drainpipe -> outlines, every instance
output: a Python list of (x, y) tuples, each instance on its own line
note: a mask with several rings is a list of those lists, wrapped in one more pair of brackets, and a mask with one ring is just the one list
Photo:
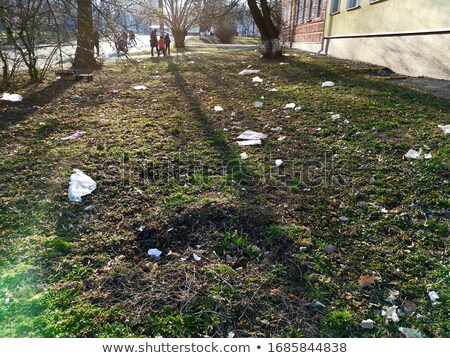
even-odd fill
[(328, 0), (325, 0), (325, 9), (324, 26), (322, 36), (321, 45), (321, 47), (320, 50), (316, 53), (320, 54), (324, 49), (325, 33), (327, 16), (328, 12)]

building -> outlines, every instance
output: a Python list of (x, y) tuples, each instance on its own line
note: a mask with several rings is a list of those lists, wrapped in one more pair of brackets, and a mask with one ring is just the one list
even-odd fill
[[(290, 19), (292, 47), (315, 52), (320, 41), (318, 52), (340, 58), (366, 62), (387, 67), (398, 73), (414, 76), (424, 76), (450, 80), (450, 0), (329, 0), (325, 2), (326, 11), (319, 17), (309, 19), (309, 7), (312, 3), (312, 14), (320, 1), (316, 0), (290, 0), (292, 4), (290, 11)], [(323, 33), (312, 25), (323, 23)]]

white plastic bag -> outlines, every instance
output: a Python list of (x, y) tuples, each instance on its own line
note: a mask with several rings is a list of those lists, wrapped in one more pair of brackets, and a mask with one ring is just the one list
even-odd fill
[(71, 175), (70, 180), (70, 185), (68, 191), (68, 196), (70, 201), (80, 202), (82, 201), (81, 197), (89, 194), (96, 189), (96, 182), (91, 178), (78, 169), (74, 169), (75, 173)]

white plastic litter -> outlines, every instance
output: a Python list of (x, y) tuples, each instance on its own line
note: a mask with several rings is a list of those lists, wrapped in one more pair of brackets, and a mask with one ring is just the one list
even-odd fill
[(275, 159), (275, 163), (276, 167), (278, 167), (282, 165), (283, 161), (281, 159), (277, 159), (276, 161)]
[(138, 90), (143, 90), (147, 89), (147, 87), (143, 85), (138, 85), (140, 86), (134, 86), (133, 89)]
[(223, 108), (222, 107), (217, 105), (217, 106), (214, 107), (214, 111), (219, 112), (223, 111)]
[(259, 102), (255, 102), (255, 107), (258, 108), (262, 108), (263, 106), (263, 102), (257, 101)]
[(428, 292), (429, 297), (431, 301), (435, 301), (435, 300), (439, 299), (439, 295), (434, 291), (429, 291), (431, 292)]
[(252, 79), (253, 84), (254, 83), (262, 83), (263, 81), (263, 79), (262, 79), (258, 76), (254, 77)]
[(256, 74), (260, 72), (260, 70), (253, 70), (245, 69), (247, 70), (244, 70), (240, 72), (239, 71), (239, 75), (251, 75)]
[(296, 107), (295, 106), (294, 111), (296, 111), (304, 110), (306, 108), (302, 105)]
[(1, 99), (4, 100), (14, 102), (18, 102), (23, 100), (23, 97), (21, 95), (17, 94), (4, 93)]
[(382, 315), (384, 318), (385, 316), (387, 320), (391, 320), (394, 322), (398, 322), (399, 320), (399, 318), (397, 312), (397, 306), (393, 305), (395, 306), (387, 307), (388, 306), (383, 306), (382, 311)]
[(450, 125), (444, 125), (446, 126), (439, 125), (437, 126), (443, 130), (445, 134), (450, 134)]
[(340, 119), (340, 114), (332, 114), (331, 117), (332, 120)]
[(407, 338), (423, 338), (421, 334), (421, 332), (416, 329), (401, 327), (399, 327), (398, 330)]
[(361, 327), (365, 329), (373, 329), (374, 327), (374, 321), (370, 319), (366, 319), (368, 320), (363, 320), (360, 324)]
[(286, 136), (281, 136), (276, 140), (280, 141), (284, 141), (282, 140), (286, 139)]
[(266, 139), (268, 136), (265, 134), (257, 132), (250, 130), (249, 130), (240, 134), (237, 138), (238, 139), (250, 140), (259, 139)]
[(275, 92), (279, 91), (275, 88), (271, 88), (273, 89), (270, 89), (267, 91), (271, 92)]
[(326, 81), (322, 83), (321, 87), (333, 87), (335, 85), (334, 82), (330, 81)]
[(282, 127), (278, 126), (277, 127), (273, 127), (272, 126), (271, 131), (275, 131), (275, 132), (283, 130), (282, 129)]
[(73, 134), (69, 136), (61, 138), (63, 140), (68, 140), (75, 139), (80, 137), (87, 132), (83, 131), (78, 131)]
[(288, 63), (280, 62), (280, 65), (288, 65)]
[(259, 139), (255, 139), (251, 140), (237, 141), (237, 144), (241, 146), (257, 145), (261, 145), (261, 140)]
[(78, 169), (74, 169), (75, 173), (71, 175), (70, 180), (70, 185), (68, 190), (68, 194), (69, 200), (77, 202), (81, 202), (81, 197), (92, 193), (92, 191), (96, 189), (96, 182), (91, 178)]
[(148, 253), (149, 256), (152, 256), (156, 258), (159, 258), (162, 253), (163, 252), (155, 248), (151, 248), (153, 249), (149, 249), (147, 253)]
[(422, 149), (418, 149), (420, 150), (418, 151), (411, 149), (404, 155), (404, 158), (415, 159), (428, 159), (432, 158), (432, 155), (430, 154), (424, 154), (422, 153)]
[(240, 154), (240, 158), (243, 160), (249, 159), (247, 158), (249, 157), (247, 153), (244, 152)]
[(196, 261), (200, 261), (201, 259), (201, 257), (194, 253), (193, 254), (193, 259)]
[(289, 103), (285, 105), (285, 108), (288, 109), (294, 109), (296, 107), (295, 103)]

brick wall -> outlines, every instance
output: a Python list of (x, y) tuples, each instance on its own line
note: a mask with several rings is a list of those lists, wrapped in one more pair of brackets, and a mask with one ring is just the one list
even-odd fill
[(316, 12), (318, 0), (314, 0), (312, 6), (312, 20), (307, 20), (308, 15), (309, 11), (309, 1), (306, 1), (305, 18), (305, 22), (301, 23), (299, 18), (299, 23), (295, 25), (295, 18), (297, 7), (297, 2), (300, 2), (300, 18), (302, 12), (303, 0), (294, 0), (292, 7), (292, 16), (291, 20), (292, 32), (292, 40), (295, 42), (321, 42), (324, 28), (324, 22), (326, 7), (326, 1), (322, 1), (321, 17), (316, 18)]

